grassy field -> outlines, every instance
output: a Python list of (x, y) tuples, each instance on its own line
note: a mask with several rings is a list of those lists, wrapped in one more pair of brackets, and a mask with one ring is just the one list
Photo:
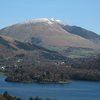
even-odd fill
[[(57, 51), (61, 54), (62, 54), (67, 57), (72, 58), (85, 58), (83, 57), (87, 58), (85, 57), (91, 57), (91, 56), (95, 57), (96, 55), (100, 54), (100, 50), (99, 49), (95, 49), (83, 48), (71, 47), (63, 46), (59, 47), (61, 46), (48, 46), (47, 48), (50, 50)], [(45, 47), (46, 47), (46, 46), (45, 45)]]
[(4, 75), (6, 73), (0, 72), (0, 75)]

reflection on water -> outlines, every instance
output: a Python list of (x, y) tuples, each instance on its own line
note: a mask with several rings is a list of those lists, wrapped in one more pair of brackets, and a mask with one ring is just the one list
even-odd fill
[(25, 99), (30, 97), (31, 96), (36, 97), (34, 96), (44, 97), (42, 98), (48, 97), (59, 100), (100, 100), (100, 84), (99, 82), (95, 82), (79, 81), (73, 81), (69, 84), (38, 84), (34, 83), (32, 84), (16, 83), (5, 82), (5, 80), (4, 82), (5, 76), (1, 75), (0, 78), (0, 93), (5, 92), (3, 91), (7, 91), (11, 94), (16, 96), (21, 97)]

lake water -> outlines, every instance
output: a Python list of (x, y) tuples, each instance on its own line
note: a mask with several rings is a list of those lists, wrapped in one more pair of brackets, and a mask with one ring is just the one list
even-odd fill
[(52, 99), (63, 100), (100, 100), (100, 82), (96, 82), (80, 81), (72, 81), (71, 83), (67, 84), (37, 84), (35, 83), (31, 84), (15, 83), (6, 82), (4, 81), (5, 77), (6, 76), (0, 75), (0, 93), (4, 93), (2, 92), (7, 91), (12, 95), (16, 95), (15, 96), (21, 97), (25, 100), (31, 96), (34, 97), (38, 96), (41, 97), (45, 98), (47, 97)]

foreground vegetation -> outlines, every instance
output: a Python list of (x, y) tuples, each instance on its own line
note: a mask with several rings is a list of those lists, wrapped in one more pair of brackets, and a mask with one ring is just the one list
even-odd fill
[[(10, 95), (6, 90), (3, 94), (0, 94), (0, 100), (24, 100), (21, 98), (19, 98), (15, 96)], [(32, 98), (34, 97), (30, 97), (28, 100), (58, 100), (56, 99), (51, 99), (47, 98), (43, 99), (37, 96), (36, 97)]]

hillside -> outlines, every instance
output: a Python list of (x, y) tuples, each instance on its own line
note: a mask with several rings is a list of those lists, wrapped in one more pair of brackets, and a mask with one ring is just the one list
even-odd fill
[(46, 61), (53, 60), (64, 60), (67, 58), (63, 56), (57, 52), (52, 51), (42, 47), (36, 45), (32, 45), (29, 43), (25, 43), (18, 41), (6, 36), (1, 36), (0, 34), (0, 61), (4, 59), (6, 59), (3, 61), (10, 59), (14, 59), (21, 56), (22, 54), (23, 60), (24, 58), (26, 62), (27, 59), (26, 58), (31, 61), (33, 58), (33, 61), (39, 59), (39, 61), (48, 60)]

